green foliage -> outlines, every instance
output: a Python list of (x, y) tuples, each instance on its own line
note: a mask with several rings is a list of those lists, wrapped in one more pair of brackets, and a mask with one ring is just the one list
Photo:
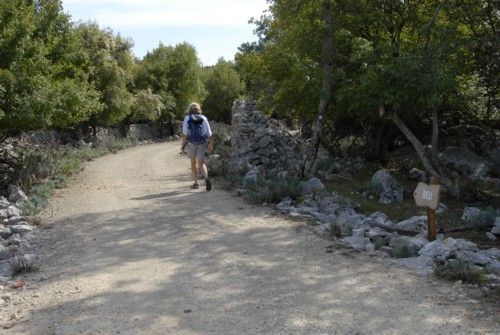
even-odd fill
[(23, 169), (18, 173), (17, 182), (29, 195), (29, 201), (24, 203), (22, 210), (25, 215), (31, 218), (34, 223), (38, 222), (38, 215), (41, 211), (47, 205), (47, 201), (51, 194), (53, 189), (62, 188), (68, 183), (69, 177), (79, 172), (83, 162), (92, 160), (105, 154), (126, 148), (134, 145), (127, 139), (123, 140), (119, 140), (108, 143), (106, 147), (93, 148), (87, 147), (76, 149), (71, 147), (67, 147), (56, 150), (44, 150), (26, 151), (23, 155)]
[(128, 123), (134, 123), (140, 121), (155, 121), (159, 119), (165, 107), (161, 100), (160, 96), (152, 93), (151, 89), (148, 88), (147, 90), (142, 90), (134, 95), (134, 102), (132, 106), (132, 111), (129, 115), (127, 119)]
[(330, 230), (330, 234), (338, 238), (342, 237), (342, 230), (340, 225), (335, 221), (333, 222), (331, 222), (329, 226)]
[(231, 123), (231, 110), (233, 101), (240, 97), (244, 90), (244, 86), (238, 74), (234, 68), (234, 64), (223, 59), (219, 59), (216, 65), (204, 70), (204, 83), (208, 94), (203, 103), (203, 108), (204, 112), (209, 118), (220, 122)]
[(202, 80), (202, 67), (197, 57), (196, 50), (193, 46), (187, 43), (182, 43), (172, 47), (161, 44), (151, 52), (149, 52), (139, 64), (134, 76), (135, 88), (139, 90), (144, 90), (151, 89), (152, 93), (159, 95), (165, 107), (165, 111), (162, 120), (166, 120), (176, 118), (180, 118), (185, 114), (185, 110), (190, 103), (194, 101), (202, 102), (206, 95), (205, 89)]
[(130, 109), (133, 102), (133, 95), (129, 92), (128, 87), (132, 81), (132, 77), (134, 64), (131, 49), (133, 45), (131, 41), (115, 35), (111, 29), (100, 29), (97, 23), (93, 22), (81, 22), (76, 26), (76, 30), (81, 46), (88, 56), (88, 60), (86, 66), (86, 73), (89, 73), (88, 80), (89, 84), (95, 87), (100, 93), (100, 101), (102, 108), (96, 112), (92, 119), (92, 124), (97, 125), (106, 126), (113, 125), (124, 119), (130, 113)]
[(393, 257), (398, 258), (405, 258), (414, 257), (418, 256), (418, 252), (416, 246), (412, 245), (408, 243), (400, 243), (402, 244), (398, 244), (393, 247), (392, 252)]
[(321, 69), (322, 49), (320, 12), (321, 2), (317, 0), (306, 2), (295, 0), (282, 3), (271, 0), (270, 15), (265, 15), (255, 22), (257, 26), (256, 32), (260, 35), (259, 43), (253, 47), (240, 47), (240, 53), (236, 55), (237, 66), (241, 69), (242, 76), (249, 90), (248, 94), (257, 99), (261, 108), (269, 113), (280, 117), (285, 116), (301, 120), (312, 120), (318, 104), (321, 85)]
[(84, 69), (86, 62), (86, 54), (81, 48), (78, 39), (67, 14), (63, 13), (60, 0), (49, 0), (41, 2), (14, 0), (0, 2), (0, 109), (3, 115), (0, 132), (7, 135), (17, 133), (24, 130), (69, 127), (85, 120), (93, 113), (100, 110), (99, 93), (87, 81), (87, 74)]
[(353, 229), (351, 224), (340, 224), (335, 220), (333, 220), (329, 225), (330, 230), (330, 234), (338, 238), (349, 236), (352, 236), (353, 232)]
[(342, 228), (342, 232), (343, 236), (352, 236), (353, 234), (353, 228), (351, 224), (344, 224)]
[[(447, 1), (438, 11), (439, 3), (434, 1), (402, 1), (398, 2), (353, 0), (332, 2), (334, 33), (333, 87), (332, 91), (333, 103), (327, 115), (326, 124), (332, 125), (331, 131), (325, 133), (324, 143), (332, 142), (331, 137), (336, 136), (360, 138), (359, 143), (364, 144), (365, 153), (384, 162), (387, 156), (387, 151), (406, 140), (388, 119), (382, 121), (378, 112), (382, 104), (389, 113), (397, 113), (421, 142), (431, 139), (432, 112), (437, 109), (440, 123), (448, 128), (463, 123), (481, 124), (492, 121), (499, 123), (500, 115), (495, 102), (499, 96), (499, 68), (494, 56), (498, 49), (496, 29), (499, 21), (492, 2), (470, 1)], [(236, 65), (252, 96), (257, 99), (259, 108), (269, 114), (291, 116), (307, 128), (316, 117), (323, 73), (321, 46), (324, 26), (320, 19), (321, 0), (306, 2), (294, 1), (269, 1), (270, 7), (267, 14), (254, 21), (259, 39), (256, 44), (242, 44), (236, 57)]]
[(489, 208), (482, 210), (476, 215), (471, 217), (466, 223), (467, 226), (476, 229), (481, 230), (485, 230), (489, 229), (493, 225), (498, 214), (497, 214), (496, 210), (490, 207)]
[(386, 245), (386, 242), (384, 238), (376, 238), (372, 240), (373, 245), (374, 243), (375, 249), (375, 250), (379, 250), (384, 246)]
[(228, 158), (231, 153), (231, 138), (224, 135), (225, 134), (218, 133), (214, 133), (213, 138), (214, 144), (215, 142), (213, 154), (215, 155), (219, 155), (222, 159)]
[(474, 284), (481, 284), (487, 282), (488, 278), (484, 271), (475, 269), (473, 268), (473, 264), (458, 261), (451, 263), (442, 265), (438, 265), (433, 274), (439, 278), (451, 281), (456, 281), (460, 280), (465, 283)]
[(384, 191), (383, 185), (381, 183), (373, 182), (369, 182), (363, 189), (363, 194), (367, 195), (365, 196), (379, 197)]
[(206, 163), (207, 163), (208, 169), (211, 176), (219, 176), (223, 177), (228, 184), (232, 186), (240, 186), (242, 183), (244, 177), (248, 171), (248, 166), (244, 164), (229, 164), (227, 157), (229, 156), (224, 156), (225, 154), (230, 152), (230, 147), (223, 145), (221, 148), (221, 145), (216, 145), (214, 154), (222, 153), (221, 159), (208, 159)]
[(243, 187), (246, 189), (248, 198), (259, 203), (278, 203), (285, 197), (297, 197), (300, 189), (300, 179), (289, 172), (280, 172), (276, 170), (273, 170), (266, 173), (260, 173), (254, 178), (250, 178), (244, 179)]

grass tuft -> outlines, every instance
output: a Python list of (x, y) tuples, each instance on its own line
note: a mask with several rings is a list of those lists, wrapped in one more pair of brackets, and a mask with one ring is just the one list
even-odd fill
[(480, 270), (474, 269), (470, 263), (464, 262), (457, 262), (449, 264), (442, 265), (438, 265), (434, 272), (435, 276), (439, 278), (451, 281), (456, 281), (460, 280), (464, 283), (473, 284), (483, 284), (489, 280), (485, 272)]

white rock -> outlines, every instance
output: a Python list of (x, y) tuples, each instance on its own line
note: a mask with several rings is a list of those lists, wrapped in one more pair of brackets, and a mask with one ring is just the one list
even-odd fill
[(371, 243), (367, 243), (369, 244), (366, 244), (365, 249), (365, 251), (371, 253), (375, 251), (375, 245)]
[(493, 234), (491, 232), (487, 232), (486, 235), (488, 239), (492, 241), (496, 241), (497, 239), (497, 237)]

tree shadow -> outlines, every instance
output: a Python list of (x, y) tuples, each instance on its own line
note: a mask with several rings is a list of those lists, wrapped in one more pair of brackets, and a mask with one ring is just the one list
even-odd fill
[[(14, 331), (35, 334), (96, 334), (111, 330), (123, 334), (377, 334), (383, 333), (428, 334), (440, 329), (457, 330), (465, 319), (467, 308), (446, 299), (444, 288), (434, 288), (434, 295), (418, 294), (422, 287), (429, 293), (432, 282), (408, 275), (406, 271), (386, 268), (384, 263), (371, 261), (367, 256), (346, 257), (339, 253), (328, 254), (324, 251), (332, 242), (314, 235), (299, 232), (269, 209), (263, 209), (258, 216), (248, 203), (235, 203), (232, 194), (221, 191), (187, 191), (177, 190), (133, 197), (127, 210), (103, 213), (85, 213), (76, 217), (57, 219), (51, 232), (61, 253), (47, 258), (50, 271), (57, 271), (46, 282), (40, 282), (41, 289), (54, 289), (61, 283), (71, 281), (77, 285), (87, 279), (93, 280), (95, 287), (82, 287), (69, 299), (62, 299), (48, 308), (36, 310), (31, 321), (16, 325)], [(62, 263), (65, 270), (53, 270)]]

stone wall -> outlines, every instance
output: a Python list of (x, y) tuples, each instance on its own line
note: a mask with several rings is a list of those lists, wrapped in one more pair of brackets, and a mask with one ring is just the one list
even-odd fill
[(299, 142), (283, 124), (276, 120), (264, 116), (261, 112), (257, 110), (255, 102), (251, 99), (246, 101), (234, 101), (232, 109), (231, 140), (232, 152), (232, 158), (239, 163), (248, 163), (253, 166), (268, 169), (278, 168), (281, 169), (289, 169), (295, 172), (300, 172), (302, 165), (302, 149)]

